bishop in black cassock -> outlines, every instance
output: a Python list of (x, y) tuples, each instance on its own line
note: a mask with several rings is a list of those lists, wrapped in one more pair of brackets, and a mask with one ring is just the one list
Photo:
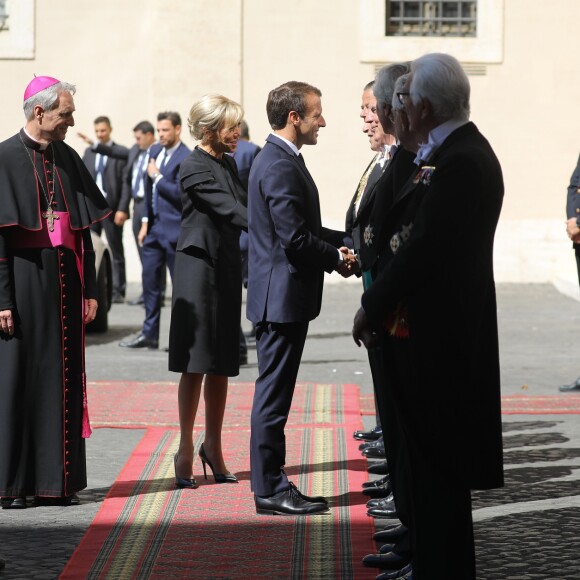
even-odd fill
[(3, 508), (26, 508), (26, 496), (35, 496), (37, 503), (69, 504), (74, 494), (86, 486), (85, 438), (90, 435), (87, 409), (84, 358), (84, 326), (95, 317), (97, 292), (94, 255), (89, 226), (105, 218), (110, 212), (105, 200), (76, 152), (63, 142), (68, 127), (74, 125), (74, 86), (49, 77), (36, 77), (25, 90), (24, 109), (27, 119), (25, 129), (0, 144), (0, 370), (0, 494)]

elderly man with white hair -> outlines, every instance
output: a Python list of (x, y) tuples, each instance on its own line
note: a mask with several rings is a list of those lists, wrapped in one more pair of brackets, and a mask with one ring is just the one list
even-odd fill
[(416, 133), (422, 145), (418, 150), (416, 174), (396, 196), (402, 211), (392, 211), (388, 240), (390, 259), (385, 261), (375, 281), (362, 297), (362, 306), (355, 318), (353, 333), (356, 343), (370, 344), (380, 336), (389, 400), (393, 404), (396, 486), (397, 513), (409, 530), (413, 579), (420, 580), (443, 577), (458, 580), (476, 579), (470, 490), (503, 486), (503, 470), (497, 316), (493, 267), (493, 240), (501, 209), (504, 190), (501, 167), (488, 141), (469, 120), (470, 84), (460, 64), (451, 55), (432, 53), (412, 61), (409, 86), (396, 94), (406, 111), (410, 130)]

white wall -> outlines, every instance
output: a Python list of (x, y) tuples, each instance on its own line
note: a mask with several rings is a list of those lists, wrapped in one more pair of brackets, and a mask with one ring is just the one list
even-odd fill
[[(90, 133), (94, 117), (104, 114), (111, 117), (116, 141), (131, 146), (133, 125), (144, 119), (154, 120), (160, 110), (175, 109), (185, 118), (192, 103), (205, 92), (220, 92), (243, 103), (254, 141), (261, 144), (269, 131), (264, 108), (268, 90), (288, 80), (303, 80), (320, 87), (327, 127), (320, 132), (318, 146), (305, 148), (304, 157), (319, 187), (324, 223), (339, 228), (358, 180), (371, 155), (358, 118), (362, 86), (373, 77), (375, 64), (365, 52), (365, 5), (383, 0), (294, 0), (286, 3), (263, 0), (196, 0), (161, 2), (154, 0), (47, 1), (12, 0), (34, 15), (31, 58), (27, 58), (25, 45), (22, 59), (4, 58), (3, 46), (9, 45), (7, 34), (30, 34), (30, 21), (26, 30), (19, 32), (16, 19), (10, 32), (0, 32), (0, 139), (8, 138), (22, 126), (22, 94), (33, 73), (54, 76), (78, 84), (76, 129)], [(498, 281), (539, 281), (576, 280), (573, 257), (563, 227), (566, 188), (579, 153), (580, 89), (577, 61), (577, 29), (580, 18), (579, 0), (555, 0), (548, 4), (526, 0), (492, 0), (493, 8), (502, 10), (501, 48), (488, 60), (485, 76), (472, 76), (472, 118), (494, 146), (505, 172), (506, 196), (496, 243), (496, 270)], [(377, 61), (390, 62), (409, 57), (394, 40), (378, 50)], [(126, 232), (130, 279), (139, 278), (131, 234)], [(85, 144), (71, 131), (66, 141), (82, 153)], [(194, 144), (184, 130), (185, 143)], [(425, 43), (416, 43), (424, 51)]]

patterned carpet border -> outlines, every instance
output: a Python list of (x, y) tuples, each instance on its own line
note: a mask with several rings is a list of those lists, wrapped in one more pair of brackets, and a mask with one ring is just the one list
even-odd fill
[[(526, 415), (565, 414), (580, 414), (580, 395), (564, 394), (565, 395), (543, 396), (510, 395), (501, 397), (502, 407), (502, 414), (509, 415), (521, 414)], [(364, 415), (375, 415), (374, 395), (369, 395), (361, 395), (361, 413)]]

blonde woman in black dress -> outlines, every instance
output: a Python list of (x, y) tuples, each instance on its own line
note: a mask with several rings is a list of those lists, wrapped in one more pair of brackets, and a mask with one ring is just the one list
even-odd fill
[(182, 373), (179, 384), (178, 401), (181, 436), (178, 452), (175, 457), (176, 486), (184, 488), (196, 487), (192, 472), (194, 453), (192, 434), (202, 387), (205, 401), (205, 439), (199, 450), (206, 478), (206, 464), (210, 469), (217, 483), (236, 483), (236, 477), (227, 471), (222, 452), (221, 435), (229, 377), (239, 375), (239, 329), (241, 310), (241, 265), (239, 238), (241, 230), (247, 230), (247, 202), (246, 193), (238, 177), (235, 162), (229, 154), (234, 152), (238, 142), (243, 111), (240, 105), (221, 95), (206, 95), (192, 106), (188, 120), (191, 135), (200, 142), (181, 165), (180, 174), (183, 208), (180, 234), (176, 254), (169, 346), (169, 370)]

